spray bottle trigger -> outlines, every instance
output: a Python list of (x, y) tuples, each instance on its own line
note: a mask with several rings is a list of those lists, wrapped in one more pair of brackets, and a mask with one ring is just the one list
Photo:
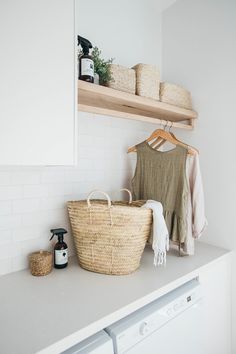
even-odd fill
[(52, 240), (55, 235), (56, 234), (53, 234), (50, 239), (50, 242)]

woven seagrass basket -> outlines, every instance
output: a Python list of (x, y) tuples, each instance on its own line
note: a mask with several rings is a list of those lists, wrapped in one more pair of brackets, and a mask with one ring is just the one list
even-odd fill
[(29, 262), (31, 274), (35, 276), (42, 276), (46, 275), (50, 273), (52, 269), (52, 254), (51, 252), (43, 251), (37, 251), (39, 252), (35, 252), (29, 255)]
[(189, 91), (182, 87), (181, 86), (166, 82), (162, 82), (160, 85), (160, 101), (171, 104), (188, 109), (192, 109), (192, 104), (191, 95)]
[(150, 209), (140, 208), (140, 204), (129, 202), (112, 202), (106, 193), (101, 192), (108, 200), (96, 200), (90, 201), (92, 194), (100, 191), (94, 191), (89, 195), (87, 200), (77, 201), (71, 201), (67, 203), (77, 255), (82, 268), (95, 272), (113, 275), (121, 275), (128, 274), (135, 271), (139, 267), (141, 258), (145, 245), (150, 233), (152, 221), (152, 212)]
[(140, 96), (151, 98), (157, 100), (159, 100), (160, 78), (159, 70), (153, 65), (145, 64), (141, 64), (141, 63), (136, 65), (132, 68), (135, 70), (136, 74), (136, 94)]
[(134, 70), (120, 65), (114, 64), (110, 64), (109, 66), (111, 74), (113, 79), (107, 84), (108, 87), (121, 91), (133, 94), (135, 94), (135, 87), (136, 83), (135, 72)]

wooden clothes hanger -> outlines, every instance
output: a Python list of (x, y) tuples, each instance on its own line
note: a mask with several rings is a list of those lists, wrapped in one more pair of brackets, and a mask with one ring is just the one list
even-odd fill
[[(157, 150), (166, 142), (166, 140), (159, 137), (154, 142), (150, 144), (151, 147)], [(169, 127), (169, 131), (168, 131), (172, 136), (174, 138), (181, 143), (185, 144), (174, 135), (174, 133), (170, 131), (173, 125), (173, 121), (172, 123)], [(199, 150), (198, 150), (192, 146), (188, 144), (186, 144), (185, 145), (192, 150), (193, 150), (194, 154), (199, 154)], [(168, 124), (168, 120), (167, 123), (164, 127), (164, 131), (165, 130)]]
[[(155, 149), (157, 149), (167, 141), (173, 144), (174, 145), (178, 145), (183, 147), (187, 149), (188, 150), (188, 154), (192, 155), (196, 155), (198, 152), (196, 149), (184, 143), (176, 138), (174, 134), (163, 129), (156, 129), (151, 135), (147, 140), (146, 138), (146, 142), (150, 142), (155, 139), (155, 141), (149, 145)], [(128, 149), (128, 153), (137, 151), (135, 146), (132, 147)], [(168, 121), (166, 125), (167, 126), (168, 125)]]
[[(156, 140), (150, 144), (151, 147), (157, 150), (167, 141), (161, 137), (157, 137), (159, 138), (156, 138)], [(163, 124), (163, 130), (165, 131), (168, 124), (168, 120), (164, 126)], [(170, 133), (170, 128), (169, 131)], [(173, 123), (172, 124), (173, 126)]]

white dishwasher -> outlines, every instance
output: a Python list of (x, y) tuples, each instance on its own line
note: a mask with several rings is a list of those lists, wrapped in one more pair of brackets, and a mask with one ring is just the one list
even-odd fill
[(63, 354), (114, 354), (112, 341), (105, 331), (102, 330), (81, 342), (70, 348), (62, 353)]
[(113, 340), (115, 354), (125, 353), (132, 354), (205, 354), (201, 333), (203, 326), (201, 287), (198, 280), (194, 279), (164, 296), (146, 306), (105, 329)]

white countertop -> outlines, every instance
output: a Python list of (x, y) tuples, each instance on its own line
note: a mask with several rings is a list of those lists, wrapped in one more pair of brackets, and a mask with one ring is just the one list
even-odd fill
[(44, 277), (33, 277), (27, 270), (0, 277), (0, 353), (9, 354), (31, 354), (35, 353), (46, 354), (59, 353), (134, 311), (152, 301), (185, 282), (197, 276), (199, 269), (230, 253), (229, 251), (199, 242), (196, 246), (196, 255), (192, 257), (180, 257), (173, 251), (168, 254), (166, 267), (154, 268), (153, 263), (153, 253), (150, 247), (146, 249), (142, 258), (141, 266), (135, 273), (124, 276), (113, 276), (103, 275), (86, 271), (79, 267), (75, 258), (70, 261), (68, 268), (54, 271), (49, 275)]

